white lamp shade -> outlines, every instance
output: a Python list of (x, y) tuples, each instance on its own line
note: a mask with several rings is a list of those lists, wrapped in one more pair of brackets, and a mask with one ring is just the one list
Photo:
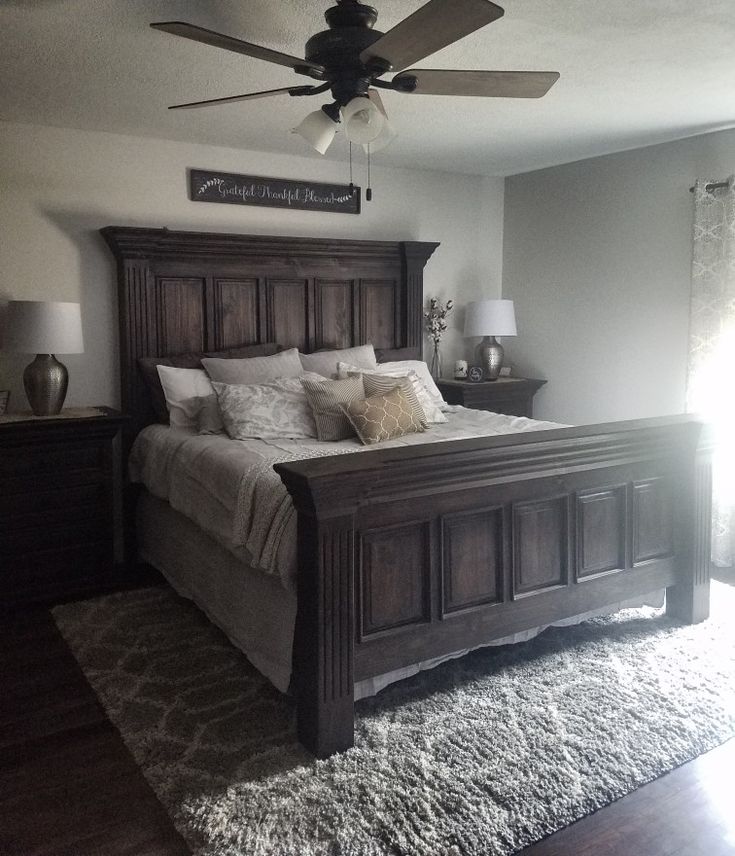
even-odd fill
[(14, 352), (36, 354), (62, 354), (83, 353), (84, 349), (81, 322), (80, 304), (67, 302), (23, 301), (10, 301), (7, 308), (3, 345), (4, 350)]
[(307, 115), (297, 128), (292, 131), (300, 135), (320, 154), (324, 155), (334, 139), (339, 126), (320, 109)]
[(513, 301), (501, 299), (489, 299), (473, 302), (466, 306), (464, 337), (483, 336), (516, 336), (517, 332)]
[(370, 143), (379, 137), (385, 123), (385, 117), (375, 104), (367, 97), (358, 96), (350, 101), (342, 110), (342, 115), (345, 126), (345, 133), (349, 141), (358, 144)]

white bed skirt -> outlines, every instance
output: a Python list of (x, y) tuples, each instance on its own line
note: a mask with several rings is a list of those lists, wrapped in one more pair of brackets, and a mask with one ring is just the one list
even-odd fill
[[(287, 692), (290, 684), (296, 608), (296, 595), (282, 586), (279, 578), (254, 569), (221, 546), (184, 516), (162, 501), (143, 491), (137, 511), (138, 556), (162, 573), (178, 594), (193, 601), (249, 660), (264, 675), (282, 692)], [(358, 682), (355, 686), (355, 699), (376, 694), (389, 684), (434, 667), (447, 660), (463, 656), (472, 649), (465, 649)], [(552, 626), (568, 626), (598, 615), (613, 613), (620, 609), (645, 605), (659, 607), (664, 603), (664, 590), (642, 599), (627, 601), (556, 622)], [(525, 641), (537, 635), (551, 625), (546, 625), (495, 640), (487, 644), (495, 646)]]

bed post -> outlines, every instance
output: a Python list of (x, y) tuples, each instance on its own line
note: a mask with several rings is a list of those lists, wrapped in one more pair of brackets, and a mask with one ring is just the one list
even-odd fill
[(297, 678), (298, 706), (298, 734), (300, 742), (320, 759), (354, 746), (354, 671), (353, 662), (354, 606), (353, 576), (354, 572), (354, 522), (351, 514), (319, 520), (300, 512), (298, 522), (299, 568), (298, 591), (299, 604), (294, 645), (294, 673)]
[(279, 464), (274, 467), (291, 495), (298, 517), (298, 573), (297, 584), (298, 606), (294, 643), (293, 672), (297, 695), (297, 729), (300, 742), (320, 759), (352, 747), (354, 743), (355, 515), (363, 485), (359, 479), (323, 477), (311, 477), (302, 471), (310, 465), (329, 464), (331, 458)]
[(710, 596), (712, 482), (711, 448), (705, 428), (705, 436), (694, 454), (687, 493), (684, 498), (681, 525), (685, 546), (681, 552), (681, 561), (679, 567), (680, 581), (666, 589), (666, 611), (668, 615), (690, 624), (701, 622), (709, 618)]

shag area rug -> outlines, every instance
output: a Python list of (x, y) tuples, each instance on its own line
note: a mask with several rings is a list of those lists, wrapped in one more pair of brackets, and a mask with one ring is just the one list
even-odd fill
[(357, 705), (356, 747), (348, 752), (317, 763), (295, 740), (295, 704), (275, 691), (195, 607), (165, 588), (142, 590), (55, 608), (56, 622), (125, 742), (194, 853), (205, 856), (377, 856), (384, 853), (417, 856), (493, 856), (512, 853), (604, 805), (735, 735), (735, 588), (713, 584), (713, 619), (694, 627), (682, 626), (654, 610), (630, 610), (569, 628), (550, 630), (530, 642), (498, 650), (486, 649), (392, 687)]

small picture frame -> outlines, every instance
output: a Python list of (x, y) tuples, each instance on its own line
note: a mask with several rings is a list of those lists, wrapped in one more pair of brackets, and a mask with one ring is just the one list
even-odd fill
[(471, 382), (475, 383), (480, 382), (484, 380), (484, 372), (481, 366), (471, 366), (468, 371), (467, 379)]
[(10, 390), (0, 390), (0, 416), (4, 415), (7, 411), (10, 395)]

